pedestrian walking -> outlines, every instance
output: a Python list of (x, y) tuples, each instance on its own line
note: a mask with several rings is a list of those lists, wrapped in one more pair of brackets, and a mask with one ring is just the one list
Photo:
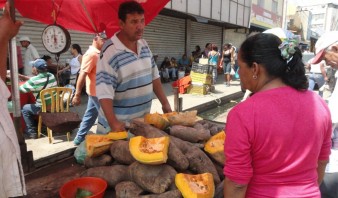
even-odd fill
[[(74, 140), (74, 144), (78, 145), (84, 140), (86, 135), (95, 122), (98, 117), (98, 113), (100, 106), (98, 99), (96, 96), (96, 70), (97, 64), (99, 57), (100, 51), (104, 43), (107, 38), (105, 33), (100, 33), (93, 38), (92, 44), (83, 56), (82, 61), (81, 68), (77, 82), (76, 87), (76, 91), (72, 100), (72, 104), (76, 106), (81, 104), (81, 91), (84, 85), (86, 85), (86, 93), (88, 94), (88, 98), (87, 107), (78, 131), (76, 136)], [(99, 118), (99, 122), (105, 127), (107, 127), (105, 120)]]
[[(230, 86), (231, 76), (231, 70), (234, 70), (235, 61), (234, 58), (234, 49), (229, 43), (224, 45), (223, 50), (221, 56), (221, 60), (219, 64), (223, 64), (223, 68), (225, 80), (224, 84), (228, 87)], [(219, 66), (222, 67), (222, 65)]]

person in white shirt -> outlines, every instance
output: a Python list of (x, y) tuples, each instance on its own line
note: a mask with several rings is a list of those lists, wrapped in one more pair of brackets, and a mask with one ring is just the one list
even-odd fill
[(22, 47), (27, 49), (26, 50), (24, 56), (24, 75), (29, 76), (33, 76), (32, 73), (32, 68), (30, 64), (30, 62), (35, 60), (39, 58), (40, 57), (38, 52), (35, 47), (31, 44), (30, 38), (27, 36), (21, 36), (19, 40)]
[[(329, 107), (332, 121), (333, 125), (332, 142), (332, 146), (330, 158), (323, 181), (320, 187), (321, 195), (322, 198), (334, 198), (338, 197), (338, 167), (338, 130), (338, 81), (336, 81), (335, 87), (329, 100)], [(331, 31), (323, 34), (317, 41), (315, 47), (316, 51), (316, 55), (313, 60), (311, 64), (317, 64), (324, 60), (328, 66), (329, 65), (333, 68), (338, 69), (338, 31)]]
[[(321, 61), (320, 63), (316, 64), (312, 64), (313, 58), (311, 58), (306, 65), (307, 68), (309, 68), (311, 75), (310, 73), (309, 80), (309, 86), (308, 90), (314, 90), (315, 84), (317, 84), (319, 88), (321, 88), (328, 80), (328, 78), (326, 74), (325, 66), (325, 61)], [(322, 98), (323, 96), (323, 91), (320, 89), (319, 90), (319, 94)]]

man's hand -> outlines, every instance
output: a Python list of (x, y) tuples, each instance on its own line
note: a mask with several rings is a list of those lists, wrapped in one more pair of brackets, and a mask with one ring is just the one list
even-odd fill
[(126, 126), (124, 122), (118, 121), (119, 122), (114, 122), (111, 128), (111, 131), (114, 132), (126, 131), (126, 127), (125, 129)]
[(172, 110), (169, 103), (166, 104), (162, 106), (163, 113), (168, 113), (172, 112)]
[(10, 6), (8, 2), (7, 2), (5, 6), (5, 11), (4, 9), (3, 17), (0, 18), (0, 39), (3, 40), (9, 40), (15, 36), (18, 32), (20, 27), (23, 23), (20, 21), (16, 21), (15, 24), (11, 18), (9, 11), (10, 10)]
[(75, 94), (72, 100), (72, 104), (75, 106), (77, 106), (81, 104), (81, 99), (80, 95), (76, 94)]

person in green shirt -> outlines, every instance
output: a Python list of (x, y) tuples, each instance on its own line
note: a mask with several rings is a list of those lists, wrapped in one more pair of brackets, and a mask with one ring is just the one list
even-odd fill
[[(18, 74), (20, 79), (26, 81), (24, 84), (19, 87), (20, 92), (27, 93), (32, 92), (36, 99), (36, 104), (25, 104), (21, 111), (26, 124), (26, 128), (25, 135), (28, 138), (36, 138), (36, 131), (37, 125), (35, 122), (34, 117), (40, 113), (41, 107), (40, 91), (44, 89), (49, 88), (56, 87), (57, 83), (55, 78), (53, 74), (47, 72), (47, 64), (45, 60), (41, 59), (36, 60), (31, 62), (32, 66), (32, 72), (34, 76), (30, 77)], [(49, 102), (50, 104), (50, 98), (46, 98)]]

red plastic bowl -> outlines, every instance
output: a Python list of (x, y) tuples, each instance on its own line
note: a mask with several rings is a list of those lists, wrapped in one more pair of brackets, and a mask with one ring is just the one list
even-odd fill
[(64, 184), (61, 188), (59, 192), (61, 198), (75, 198), (78, 187), (79, 188), (87, 190), (93, 193), (93, 195), (87, 198), (103, 198), (105, 191), (107, 187), (107, 182), (104, 180), (100, 178), (92, 177), (81, 177), (83, 178), (78, 178), (70, 181)]

